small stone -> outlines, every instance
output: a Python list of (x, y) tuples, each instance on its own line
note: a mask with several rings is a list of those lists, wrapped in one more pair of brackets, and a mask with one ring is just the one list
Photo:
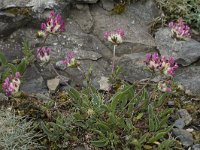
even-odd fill
[(182, 109), (178, 110), (178, 113), (183, 120), (184, 120), (185, 124), (186, 125), (190, 124), (192, 120), (192, 117), (191, 116), (186, 109)]
[(100, 85), (100, 90), (109, 91), (110, 88), (109, 79), (110, 78), (102, 76), (100, 80), (98, 81)]
[(185, 125), (184, 119), (180, 118), (179, 119), (175, 121), (174, 126), (180, 129), (183, 129)]
[(47, 84), (48, 88), (50, 91), (55, 92), (57, 89), (59, 85), (60, 81), (60, 79), (56, 78), (55, 79), (47, 80)]
[(173, 133), (179, 140), (180, 138), (180, 140), (182, 144), (183, 145), (187, 147), (191, 146), (193, 143), (193, 137), (191, 133), (185, 130), (176, 128), (174, 130), (173, 128)]
[(200, 144), (196, 144), (192, 146), (192, 150), (200, 150)]
[(174, 101), (168, 101), (168, 106), (170, 107), (174, 107)]
[(195, 131), (193, 130), (195, 129), (189, 128), (187, 129), (186, 130), (186, 131), (191, 132)]
[(103, 7), (105, 10), (110, 11), (114, 8), (114, 1), (112, 0), (101, 0)]

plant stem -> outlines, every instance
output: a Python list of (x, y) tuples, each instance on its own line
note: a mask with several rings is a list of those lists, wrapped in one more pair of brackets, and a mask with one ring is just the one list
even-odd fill
[(137, 98), (139, 96), (146, 87), (147, 86), (148, 86), (152, 78), (149, 78), (147, 81), (139, 91), (131, 100), (127, 103), (121, 111), (122, 113), (129, 105), (130, 104), (136, 99), (134, 98)]
[(115, 59), (116, 47), (118, 45), (114, 45), (113, 52), (113, 56), (112, 69), (112, 74), (114, 72), (115, 66)]
[(45, 38), (42, 44), (42, 45), (39, 50), (38, 53), (40, 53), (40, 52), (44, 46), (48, 37), (49, 37), (49, 33), (48, 33)]
[(176, 37), (172, 45), (171, 49), (172, 51), (176, 51), (174, 48), (175, 45), (177, 40), (176, 41)]
[(66, 79), (61, 75), (59, 74), (53, 65), (54, 64), (51, 64), (52, 68), (59, 78), (64, 80), (64, 82), (66, 85), (71, 86), (63, 79)]

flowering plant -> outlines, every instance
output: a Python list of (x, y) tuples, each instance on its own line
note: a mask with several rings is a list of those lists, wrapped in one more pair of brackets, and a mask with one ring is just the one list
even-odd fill
[(65, 24), (61, 17), (61, 15), (57, 14), (56, 14), (53, 10), (50, 14), (49, 18), (47, 19), (46, 23), (42, 23), (41, 25), (41, 29), (46, 32), (49, 33), (54, 34), (58, 32), (66, 30), (65, 29)]
[(46, 22), (41, 24), (41, 31), (38, 31), (37, 36), (38, 37), (45, 37), (45, 39), (44, 39), (42, 47), (38, 48), (37, 51), (37, 56), (41, 61), (45, 63), (46, 62), (48, 62), (50, 58), (50, 54), (51, 50), (50, 48), (44, 47), (46, 41), (49, 35), (50, 34), (54, 34), (62, 32), (65, 30), (65, 25), (64, 21), (61, 17), (61, 15), (57, 14), (53, 11), (49, 13), (51, 14), (50, 15)]
[(160, 81), (158, 84), (158, 89), (163, 92), (168, 92), (168, 93), (172, 92), (172, 87), (171, 89), (172, 85), (172, 81), (170, 80), (166, 81)]
[(18, 92), (19, 91), (20, 83), (21, 85), (20, 76), (21, 76), (19, 72), (16, 72), (14, 77), (13, 75), (12, 75), (6, 78), (2, 86), (3, 88), (3, 90), (6, 94), (8, 96), (12, 95)]
[(112, 73), (114, 72), (115, 62), (115, 56), (116, 46), (122, 43), (125, 36), (125, 32), (124, 30), (120, 28), (121, 29), (117, 29), (111, 32), (104, 32), (104, 34), (103, 34), (105, 39), (112, 43), (114, 45), (113, 52), (113, 56), (112, 69)]
[(190, 27), (186, 24), (182, 18), (178, 19), (175, 23), (175, 21), (171, 21), (168, 25), (170, 29), (171, 28), (172, 33), (178, 38), (181, 39), (189, 38), (191, 37), (190, 32)]
[(38, 48), (37, 51), (37, 57), (43, 62), (48, 62), (50, 58), (50, 56), (51, 48), (45, 47), (41, 47), (43, 48)]
[(145, 62), (148, 68), (153, 71), (156, 72), (160, 72), (167, 76), (173, 76), (175, 71), (178, 67), (178, 66), (173, 57), (170, 57), (168, 58), (164, 56), (160, 57), (157, 53), (152, 54), (148, 53), (146, 56), (146, 58)]
[(123, 39), (125, 35), (125, 31), (122, 29), (116, 29), (115, 31), (109, 32), (104, 32), (104, 38), (110, 42), (115, 45), (121, 44), (123, 41)]
[(62, 60), (62, 64), (67, 65), (67, 67), (75, 68), (76, 67), (80, 64), (78, 62), (75, 58), (75, 53), (72, 51), (68, 52), (67, 53), (67, 54), (64, 60)]
[[(178, 67), (178, 66), (173, 57), (168, 57), (168, 58), (164, 56), (159, 56), (158, 53), (150, 54), (149, 52), (146, 56), (146, 58), (145, 62), (148, 69), (154, 72), (158, 72), (165, 76), (166, 77), (173, 77), (173, 76), (175, 72)], [(163, 92), (172, 92), (171, 86), (172, 88), (172, 81), (170, 80), (166, 80), (168, 81), (159, 81), (158, 85), (158, 89)]]

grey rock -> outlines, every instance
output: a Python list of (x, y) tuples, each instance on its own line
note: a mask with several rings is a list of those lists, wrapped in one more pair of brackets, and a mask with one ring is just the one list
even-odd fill
[(157, 6), (154, 0), (147, 0), (149, 1), (143, 0), (141, 0), (135, 3), (129, 8), (126, 9), (130, 9), (130, 13), (131, 13), (137, 16), (143, 21), (148, 24), (149, 23), (154, 19), (152, 18), (155, 18), (161, 15), (162, 12), (160, 10)]
[(70, 12), (71, 4), (72, 0), (59, 1), (55, 0), (31, 0), (26, 6), (31, 8), (32, 12), (31, 17), (33, 18), (32, 22), (37, 25), (39, 23), (42, 21), (46, 20), (46, 19), (49, 15), (49, 14), (53, 9), (56, 12), (61, 14), (64, 19), (64, 16), (69, 16)]
[(10, 38), (4, 40), (0, 40), (0, 52), (4, 53), (4, 54), (9, 61), (12, 61), (13, 60), (22, 58), (23, 55), (21, 50), (22, 48), (22, 39), (21, 39), (17, 37), (10, 36)]
[(186, 91), (190, 91), (190, 94), (196, 96), (200, 96), (200, 92), (199, 94), (200, 88), (200, 67), (198, 66), (193, 66), (189, 67), (183, 68), (178, 69), (175, 76), (175, 80), (178, 84), (182, 85), (184, 90)]
[(180, 118), (179, 119), (175, 121), (174, 126), (180, 129), (183, 129), (185, 125), (185, 123), (184, 119)]
[(0, 38), (6, 36), (8, 36), (10, 34), (18, 28), (19, 28), (26, 25), (29, 21), (30, 23), (30, 18), (27, 17), (23, 15), (16, 15), (9, 13), (5, 13), (0, 11), (0, 26), (1, 24), (0, 33)]
[(176, 59), (177, 63), (183, 65), (183, 66), (187, 66), (195, 62), (199, 59), (200, 55), (200, 50), (199, 52), (200, 44), (200, 43), (192, 39), (188, 39), (185, 41), (179, 41), (172, 38), (172, 34), (169, 28), (161, 28), (156, 32), (155, 37), (157, 47), (159, 50), (161, 55), (166, 56), (172, 56)]
[(58, 12), (62, 13), (62, 15), (68, 16), (71, 4), (71, 0), (67, 0), (64, 2), (59, 2), (56, 0), (16, 0), (18, 1), (12, 0), (2, 0), (0, 3), (0, 25), (2, 25), (0, 31), (0, 37), (8, 36), (10, 34), (17, 29), (22, 27), (28, 24), (29, 23), (31, 23), (31, 27), (32, 26), (39, 23), (44, 20), (48, 16), (50, 11), (54, 10)]
[(51, 9), (51, 11), (54, 7), (58, 7), (58, 2), (57, 4), (56, 0), (31, 0), (30, 2), (26, 4), (27, 7), (31, 7), (34, 12), (40, 12), (40, 13), (44, 11), (46, 9)]
[(103, 57), (102, 56), (102, 55), (96, 52), (92, 51), (75, 51), (77, 59), (82, 60), (91, 60), (95, 61)]
[(75, 8), (71, 10), (70, 14), (70, 18), (71, 16), (79, 25), (84, 32), (89, 33), (92, 29), (94, 20), (93, 22), (93, 20), (92, 16), (90, 12), (89, 7), (87, 4), (81, 4), (82, 6), (81, 10), (80, 7), (80, 3), (78, 6), (79, 9)]
[[(56, 36), (50, 36), (46, 43), (46, 45), (52, 45), (51, 47), (52, 49), (52, 60), (58, 59), (56, 60), (64, 59), (67, 51), (72, 51), (76, 52), (76, 55), (82, 57), (83, 57), (83, 53), (81, 52), (87, 51), (84, 57), (90, 57), (89, 60), (98, 59), (101, 57), (108, 58), (112, 57), (112, 53), (98, 38), (91, 34), (88, 34), (84, 33), (76, 22), (70, 19), (68, 19), (66, 25), (66, 31), (61, 34), (63, 35), (59, 35), (58, 38), (59, 41), (56, 40), (58, 39), (54, 37)], [(51, 41), (54, 41), (58, 43), (58, 45), (53, 46), (52, 44), (53, 42)], [(38, 41), (34, 41), (37, 43), (38, 43)]]
[(145, 65), (144, 64), (145, 57), (145, 53), (144, 53), (140, 52), (142, 53), (137, 53), (129, 54), (122, 56), (119, 60), (117, 64), (121, 67), (122, 67), (123, 71), (122, 72), (122, 77), (126, 80), (130, 82), (135, 82), (133, 81), (144, 79), (150, 77), (150, 73), (144, 70)]
[[(77, 23), (70, 19), (68, 19), (66, 25), (66, 31), (62, 33), (62, 34), (58, 36), (58, 41), (55, 36), (50, 36), (45, 45), (52, 48), (51, 57), (50, 62), (52, 63), (42, 66), (37, 63), (36, 64), (38, 70), (43, 79), (46, 80), (53, 78), (57, 75), (53, 69), (51, 64), (55, 65), (59, 61), (63, 60), (66, 56), (67, 51), (74, 51), (76, 54), (76, 58), (80, 61), (83, 66), (85, 72), (87, 72), (90, 67), (94, 65), (94, 76), (100, 77), (101, 75), (108, 74), (107, 71), (109, 68), (109, 64), (106, 58), (111, 58), (112, 52), (96, 37), (92, 35), (84, 33), (80, 28)], [(11, 43), (9, 48), (5, 48), (3, 51), (7, 56), (12, 55), (11, 59), (19, 57), (20, 58), (22, 57), (21, 48), (21, 42), (24, 37), (29, 41), (31, 46), (34, 51), (40, 46), (42, 45), (42, 40), (36, 38), (35, 34), (37, 30), (30, 28), (24, 28), (16, 31), (7, 38), (10, 40), (6, 40), (8, 43), (13, 40), (17, 45), (18, 47), (14, 49), (14, 45), (12, 48)], [(77, 69), (64, 68), (58, 71), (58, 73), (68, 78), (72, 78), (74, 82), (75, 81), (79, 82), (78, 81), (82, 80), (83, 76)], [(3, 46), (5, 46), (5, 41), (2, 41), (1, 41)], [(13, 53), (9, 53), (8, 49), (13, 51)], [(76, 80), (77, 77), (80, 80)]]
[(192, 150), (200, 150), (200, 144), (196, 144), (192, 146)]
[(33, 66), (28, 67), (23, 75), (23, 77), (25, 81), (22, 85), (21, 88), (22, 91), (30, 94), (34, 93), (38, 93), (47, 92), (47, 88), (44, 82), (44, 79), (43, 78), (35, 66), (36, 65), (31, 65)]
[[(112, 15), (107, 11), (101, 7), (97, 4), (91, 6), (91, 13), (93, 17), (94, 21), (94, 28), (93, 32), (100, 40), (104, 42), (104, 44), (112, 50), (113, 49), (113, 45), (111, 44), (103, 38), (103, 33), (107, 31), (112, 31), (121, 28), (125, 30), (125, 37), (126, 37), (123, 43), (117, 47), (116, 52), (117, 55), (120, 56), (124, 54), (130, 54), (130, 53), (146, 51), (155, 46), (155, 42), (153, 37), (148, 33), (148, 29), (143, 20), (134, 15), (131, 11), (134, 6), (133, 4), (129, 6), (130, 8), (124, 13), (120, 15)], [(135, 20), (135, 24), (134, 25), (132, 24), (133, 20)]]
[(186, 125), (189, 125), (191, 123), (192, 119), (191, 115), (190, 115), (186, 109), (180, 109), (179, 108), (178, 113), (180, 116), (184, 121)]
[(110, 11), (114, 8), (114, 1), (112, 0), (101, 0), (102, 6), (105, 10)]
[(176, 128), (177, 129), (173, 129), (173, 133), (179, 140), (180, 138), (180, 142), (183, 143), (181, 144), (187, 147), (191, 146), (193, 143), (194, 142), (193, 137), (191, 133), (185, 130)]
[(16, 0), (18, 1), (12, 0), (1, 0), (0, 5), (0, 10), (9, 8), (18, 7), (25, 7), (27, 4), (28, 3), (32, 0)]

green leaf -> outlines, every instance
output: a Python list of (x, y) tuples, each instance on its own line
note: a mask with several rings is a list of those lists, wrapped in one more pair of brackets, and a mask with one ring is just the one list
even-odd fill
[(143, 145), (144, 149), (148, 150), (154, 148), (152, 146), (148, 145), (144, 145), (144, 147)]
[(172, 148), (175, 142), (174, 140), (164, 140), (158, 147), (159, 150), (168, 150)]
[(134, 128), (133, 124), (130, 118), (126, 118), (125, 121), (127, 126), (130, 130)]
[(172, 113), (173, 112), (173, 108), (169, 108), (161, 112), (160, 116), (161, 118), (167, 116), (167, 115)]
[(146, 142), (148, 137), (150, 136), (150, 133), (148, 132), (144, 134), (139, 140), (140, 144), (142, 144)]
[(100, 121), (95, 124), (97, 128), (99, 128), (101, 131), (106, 132), (111, 130), (108, 125), (108, 124), (102, 121), (100, 122)]
[(156, 135), (149, 139), (149, 143), (153, 143), (153, 142), (157, 141), (162, 138), (168, 133), (166, 132), (158, 132)]
[(24, 60), (23, 59), (17, 67), (17, 71), (21, 73), (19, 74), (23, 74), (25, 72), (26, 66), (26, 61)]
[(108, 139), (100, 139), (102, 140), (92, 141), (91, 140), (91, 144), (97, 147), (103, 147), (107, 146), (109, 142)]
[(2, 74), (2, 78), (1, 76), (2, 80), (5, 80), (11, 73), (10, 69), (8, 68), (6, 68)]
[(155, 101), (155, 105), (153, 106), (158, 107), (160, 107), (163, 103), (168, 93), (164, 93), (166, 94), (161, 95), (157, 101)]
[(49, 140), (53, 140), (52, 141), (57, 139), (57, 136), (50, 131), (44, 123), (45, 122), (41, 122), (41, 127), (44, 133), (48, 136)]
[(144, 113), (139, 113), (136, 118), (138, 120), (139, 120), (143, 117)]
[(69, 96), (76, 102), (74, 103), (77, 103), (80, 107), (81, 105), (81, 95), (80, 94), (76, 89), (72, 88), (69, 90), (68, 91)]
[(119, 102), (124, 100), (124, 98), (129, 91), (131, 90), (131, 92), (133, 87), (131, 86), (126, 86), (122, 91), (118, 92), (112, 97), (111, 102), (111, 111), (115, 112), (117, 105), (118, 103), (119, 105)]
[(150, 131), (154, 131), (155, 127), (154, 126), (154, 118), (153, 120), (154, 116), (152, 105), (149, 105), (148, 107), (149, 121), (149, 129)]
[(1, 61), (2, 65), (6, 65), (7, 64), (7, 60), (4, 54), (0, 52), (0, 63)]
[(98, 94), (93, 94), (92, 97), (92, 101), (91, 99), (93, 106), (98, 107), (100, 107), (102, 103), (102, 101), (101, 96), (97, 95)]
[(17, 70), (16, 66), (10, 63), (8, 63), (7, 66), (14, 75), (17, 71)]

